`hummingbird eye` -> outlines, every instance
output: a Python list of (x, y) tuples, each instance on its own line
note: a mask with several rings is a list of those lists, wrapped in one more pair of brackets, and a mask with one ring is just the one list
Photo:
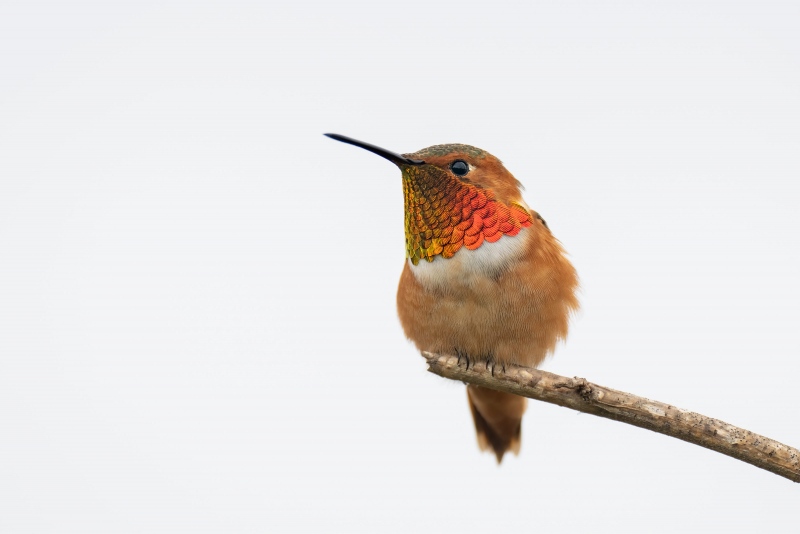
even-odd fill
[(461, 160), (456, 160), (450, 164), (450, 170), (457, 176), (465, 176), (469, 171), (469, 165), (465, 161)]

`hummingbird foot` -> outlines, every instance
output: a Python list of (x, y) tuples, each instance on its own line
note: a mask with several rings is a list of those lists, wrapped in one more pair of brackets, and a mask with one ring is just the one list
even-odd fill
[(466, 353), (459, 349), (454, 349), (455, 354), (457, 357), (457, 366), (461, 367), (462, 365), (467, 370), (475, 367), (475, 365), (482, 362), (487, 370), (495, 377), (495, 369), (501, 370), (504, 374), (506, 371), (506, 367), (505, 362), (499, 362), (495, 360), (494, 355), (490, 353), (484, 356), (475, 358), (471, 357)]
[(495, 370), (498, 369), (504, 374), (506, 373), (506, 367), (505, 362), (497, 362), (492, 354), (489, 354), (486, 358), (485, 362), (486, 368), (490, 372), (492, 377), (496, 376), (495, 375)]

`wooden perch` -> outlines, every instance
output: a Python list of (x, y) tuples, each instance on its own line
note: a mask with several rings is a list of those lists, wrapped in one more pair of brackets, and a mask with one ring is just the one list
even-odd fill
[(800, 482), (800, 451), (776, 441), (721, 421), (659, 402), (597, 385), (580, 378), (569, 378), (536, 369), (512, 365), (487, 367), (486, 362), (478, 362), (468, 367), (455, 356), (422, 352), (428, 363), (429, 371), (446, 378), (457, 380), (550, 403), (647, 429), (702, 446), (756, 466), (796, 482)]

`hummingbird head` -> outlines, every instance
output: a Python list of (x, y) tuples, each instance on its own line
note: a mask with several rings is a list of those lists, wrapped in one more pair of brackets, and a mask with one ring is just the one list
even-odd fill
[(505, 236), (516, 236), (522, 228), (531, 226), (533, 216), (520, 196), (521, 185), (496, 157), (478, 148), (462, 144), (435, 145), (412, 153), (400, 155), (370, 144), (336, 134), (324, 134), (334, 139), (360, 147), (379, 155), (396, 164), (402, 171), (405, 213), (406, 255), (415, 266), (422, 259), (432, 263), (438, 255), (445, 259), (453, 257), (462, 247), (473, 251), (487, 242), (495, 242)]
[(507, 204), (521, 200), (521, 193), (522, 185), (503, 165), (499, 159), (484, 150), (466, 144), (445, 144), (431, 146), (410, 154), (403, 154), (406, 158), (424, 161), (423, 171), (432, 174), (442, 173), (443, 179), (455, 181), (474, 186), (482, 190), (492, 191), (498, 200)]

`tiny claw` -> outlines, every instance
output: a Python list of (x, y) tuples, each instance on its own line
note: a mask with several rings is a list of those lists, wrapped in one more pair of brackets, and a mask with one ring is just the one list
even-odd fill
[(469, 367), (469, 360), (466, 355), (461, 352), (461, 351), (457, 349), (455, 350), (457, 357), (457, 366), (461, 367), (462, 359), (464, 360), (466, 369), (470, 368)]
[(495, 367), (496, 365), (494, 360), (492, 356), (491, 355), (486, 357), (486, 367), (488, 371), (490, 371), (492, 377), (496, 376), (495, 375)]

